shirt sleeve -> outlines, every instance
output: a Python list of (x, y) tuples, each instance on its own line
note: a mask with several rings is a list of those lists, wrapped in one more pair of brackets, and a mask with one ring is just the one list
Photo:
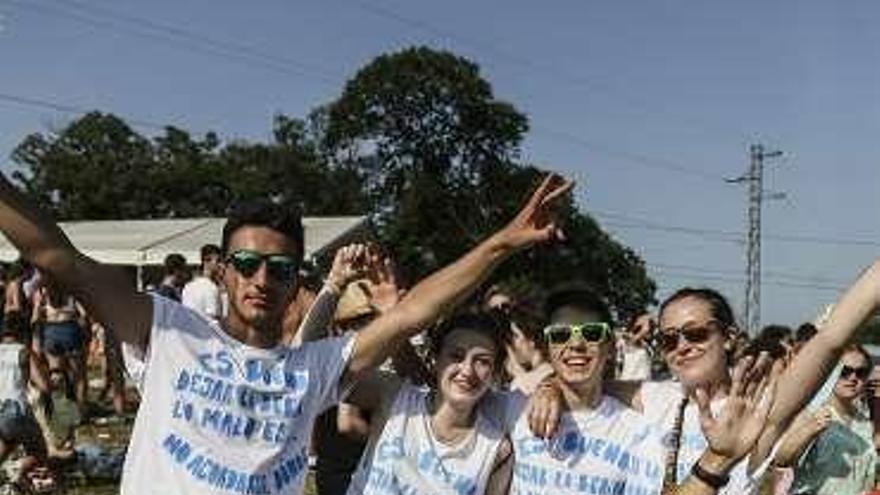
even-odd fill
[(318, 294), (305, 316), (293, 340), (292, 345), (296, 346), (306, 342), (317, 340), (327, 335), (327, 332), (333, 320), (339, 301), (339, 295), (325, 285)]
[(317, 385), (319, 411), (323, 411), (339, 402), (340, 398), (340, 381), (346, 369), (353, 352), (354, 340), (354, 335), (350, 333), (340, 337), (330, 338), (303, 344), (302, 349), (306, 354), (309, 367)]

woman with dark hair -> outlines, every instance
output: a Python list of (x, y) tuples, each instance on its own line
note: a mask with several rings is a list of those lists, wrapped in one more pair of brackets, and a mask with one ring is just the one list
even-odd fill
[(873, 446), (874, 429), (865, 404), (866, 383), (872, 369), (870, 356), (861, 346), (851, 346), (840, 358), (841, 369), (831, 395), (818, 410), (805, 412), (799, 415), (783, 438), (775, 458), (775, 463), (783, 467), (794, 466), (794, 481), (789, 493), (793, 495), (835, 495), (863, 493), (874, 488), (877, 456)]
[[(700, 426), (700, 405), (716, 410), (722, 408), (731, 389), (730, 353), (732, 349), (732, 339), (738, 332), (731, 307), (720, 293), (711, 289), (699, 288), (684, 288), (671, 295), (661, 304), (659, 314), (659, 348), (676, 380), (664, 382), (619, 382), (608, 385), (608, 391), (641, 412), (645, 418), (660, 428), (657, 459), (676, 457), (678, 466), (671, 475), (679, 479), (688, 473), (708, 444)], [(711, 480), (723, 494), (737, 495), (757, 493), (757, 478), (768, 465), (771, 452), (782, 434), (820, 386), (836, 363), (851, 337), (861, 325), (880, 305), (880, 260), (869, 268), (840, 299), (822, 330), (806, 343), (780, 375), (776, 398), (764, 429), (750, 454), (732, 470), (729, 477), (715, 477)], [(548, 428), (554, 428), (552, 420)]]
[(347, 401), (371, 412), (371, 434), (367, 449), (349, 487), (348, 494), (406, 493), (457, 494), (482, 494), (506, 481), (498, 469), (511, 453), (511, 447), (502, 427), (483, 406), (483, 399), (490, 390), (502, 368), (505, 350), (503, 322), (485, 313), (466, 313), (440, 324), (430, 338), (434, 365), (432, 385), (427, 388), (417, 386), (394, 375), (375, 375), (373, 379), (358, 385)]

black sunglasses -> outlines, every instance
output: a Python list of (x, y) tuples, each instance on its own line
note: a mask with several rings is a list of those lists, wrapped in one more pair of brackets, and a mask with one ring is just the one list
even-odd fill
[(869, 377), (871, 370), (869, 367), (852, 367), (844, 365), (841, 369), (840, 377), (845, 379), (851, 377), (849, 376), (855, 375), (859, 379), (863, 381)]
[(660, 331), (656, 337), (657, 344), (664, 353), (668, 353), (677, 349), (681, 342), (683, 340), (691, 344), (701, 344), (707, 341), (710, 337), (713, 331), (718, 330), (718, 323), (711, 321), (706, 324), (699, 326)]
[(256, 274), (264, 262), (266, 265), (266, 271), (268, 276), (278, 281), (285, 282), (290, 282), (296, 278), (298, 270), (298, 262), (291, 256), (280, 254), (263, 254), (255, 251), (247, 250), (239, 250), (230, 254), (226, 259), (226, 263), (234, 267), (236, 271), (246, 278), (250, 278)]

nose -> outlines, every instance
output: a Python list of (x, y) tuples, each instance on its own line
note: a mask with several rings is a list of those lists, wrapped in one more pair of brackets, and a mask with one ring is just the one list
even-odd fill
[(264, 288), (268, 285), (269, 277), (267, 271), (267, 264), (264, 262), (260, 264), (260, 265), (257, 271), (253, 275), (250, 279), (253, 284), (260, 288)]
[(459, 372), (462, 375), (466, 378), (470, 378), (475, 376), (475, 368), (473, 359), (468, 358), (460, 363)]

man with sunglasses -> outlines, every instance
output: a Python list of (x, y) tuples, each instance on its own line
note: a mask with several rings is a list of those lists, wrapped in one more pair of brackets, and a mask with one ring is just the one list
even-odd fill
[[(514, 450), (510, 493), (517, 495), (544, 493), (565, 494), (621, 493), (629, 495), (655, 493), (664, 480), (664, 467), (655, 457), (656, 427), (618, 400), (604, 393), (604, 382), (610, 371), (614, 346), (610, 312), (605, 302), (588, 289), (573, 287), (554, 292), (546, 301), (545, 314), (549, 323), (543, 331), (546, 346), (555, 374), (555, 380), (546, 382), (541, 388), (559, 390), (565, 411), (525, 407), (528, 400), (523, 394), (511, 393), (494, 396), (509, 430)], [(769, 410), (769, 400), (762, 403), (756, 400), (758, 390), (765, 391), (771, 377), (758, 370), (748, 378), (745, 373), (753, 363), (743, 362), (737, 376), (737, 384), (754, 383), (748, 393), (740, 386), (737, 396), (740, 414), (706, 415), (706, 426), (711, 430), (714, 446), (725, 455), (712, 456), (708, 453), (701, 461), (716, 473), (724, 473), (730, 463), (755, 439), (762, 426), (762, 414)], [(680, 485), (673, 483), (665, 494), (711, 495), (715, 491), (696, 478), (688, 478)], [(558, 425), (552, 433), (546, 429), (548, 416), (558, 417)], [(549, 406), (554, 401), (537, 401)]]
[(281, 344), (281, 323), (285, 309), (297, 289), (297, 268), (303, 257), (303, 234), (300, 217), (267, 202), (236, 209), (225, 224), (221, 249), (227, 266), (222, 280), (229, 297), (229, 313), (216, 324), (178, 303), (136, 292), (125, 270), (96, 262), (75, 249), (58, 226), (0, 175), (0, 229), (28, 260), (60, 281), (106, 327), (114, 330), (120, 340), (140, 351), (143, 358), (142, 398), (124, 468), (121, 493), (182, 493), (251, 494), (302, 493), (307, 467), (307, 447), (315, 416), (338, 400), (339, 391), (383, 362), (405, 339), (468, 296), (506, 258), (530, 245), (562, 237), (553, 216), (556, 203), (570, 191), (572, 183), (550, 174), (511, 222), (457, 261), (417, 284), (399, 304), (352, 337), (329, 339), (292, 348)]

